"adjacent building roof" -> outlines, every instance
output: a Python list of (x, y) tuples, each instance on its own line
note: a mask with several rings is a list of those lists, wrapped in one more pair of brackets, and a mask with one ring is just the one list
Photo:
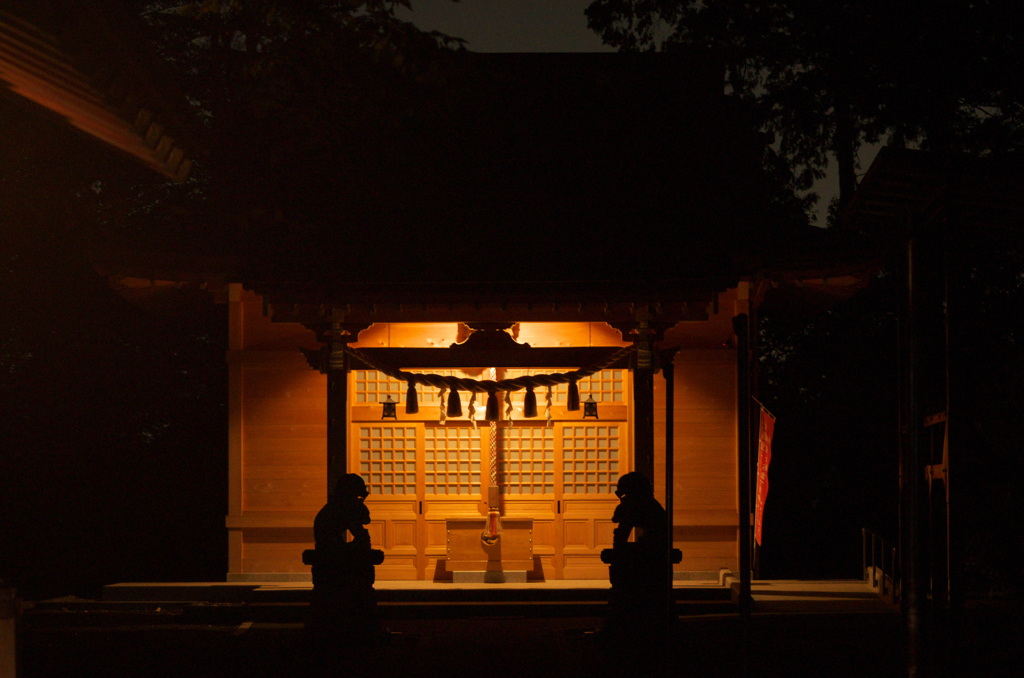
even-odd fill
[(132, 47), (133, 37), (125, 27), (110, 20), (104, 4), (78, 0), (47, 2), (32, 0), (10, 0), (0, 12), (0, 88), (31, 101), (66, 120), (76, 128), (136, 158), (153, 169), (177, 181), (186, 179), (192, 164), (186, 149), (187, 114), (182, 111), (184, 100), (169, 79), (161, 79), (153, 72), (158, 69), (155, 63), (145, 63), (145, 51)]
[(850, 203), (841, 225), (841, 229), (883, 241), (906, 239), (912, 228), (927, 224), (937, 218), (954, 221), (956, 228), (969, 233), (974, 239), (1019, 241), (1024, 232), (1024, 171), (1012, 158), (977, 158), (961, 155), (943, 155), (896, 148), (884, 148), (870, 168)]

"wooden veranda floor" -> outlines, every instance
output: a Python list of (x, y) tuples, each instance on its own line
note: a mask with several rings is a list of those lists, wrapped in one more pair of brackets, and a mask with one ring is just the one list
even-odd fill
[[(557, 580), (541, 582), (493, 584), (473, 583), (443, 583), (427, 581), (377, 581), (375, 586), (380, 604), (384, 606), (470, 605), (476, 603), (562, 604), (580, 606), (601, 606), (607, 599), (609, 583), (601, 580)], [(753, 613), (802, 613), (886, 612), (894, 610), (867, 583), (859, 580), (756, 580), (752, 583)], [(281, 604), (307, 602), (312, 585), (306, 582), (261, 582), (227, 583), (162, 582), (158, 583), (121, 583), (104, 587), (103, 602), (187, 602)], [(694, 614), (704, 611), (727, 612), (734, 597), (735, 580), (729, 579), (722, 583), (711, 581), (676, 581), (674, 587), (677, 603), (694, 607)]]

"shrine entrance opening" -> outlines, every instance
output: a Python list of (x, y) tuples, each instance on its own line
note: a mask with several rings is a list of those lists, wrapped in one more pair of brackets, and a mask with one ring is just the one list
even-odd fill
[[(436, 389), (420, 389), (420, 412), (382, 421), (382, 402), (389, 396), (396, 401), (403, 400), (406, 384), (373, 370), (353, 370), (349, 377), (350, 424), (348, 470), (364, 477), (370, 489), (371, 535), (374, 544), (385, 550), (387, 560), (376, 569), (381, 579), (446, 579), (446, 520), (452, 518), (481, 518), (487, 514), (488, 487), (499, 487), (503, 519), (532, 519), (534, 566), (531, 579), (606, 579), (608, 567), (600, 562), (600, 549), (611, 547), (616, 479), (632, 467), (629, 407), (630, 371), (623, 369), (605, 369), (579, 381), (580, 397), (592, 396), (599, 404), (599, 419), (582, 419), (582, 411), (566, 410), (567, 386), (552, 387), (549, 420), (546, 415), (546, 391), (538, 391), (538, 418), (522, 418), (523, 391), (511, 393), (511, 418), (503, 406), (502, 420), (494, 423), (483, 421), (483, 400), (475, 400), (475, 418), (469, 419), (469, 394), (462, 393), (464, 416), (441, 420), (441, 404)], [(486, 378), (508, 379), (558, 370), (510, 368), (506, 369), (431, 370), (436, 373), (473, 379)]]

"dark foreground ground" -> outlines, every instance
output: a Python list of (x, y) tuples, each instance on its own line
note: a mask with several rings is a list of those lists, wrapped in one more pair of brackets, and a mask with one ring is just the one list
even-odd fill
[[(907, 676), (901, 617), (896, 614), (755, 614), (745, 623), (737, 614), (684, 617), (661, 638), (651, 631), (624, 638), (610, 638), (596, 632), (603, 620), (593, 617), (410, 619), (389, 620), (390, 637), (380, 646), (347, 652), (333, 645), (316, 662), (299, 623), (211, 624), (179, 624), (167, 619), (107, 619), (99, 612), (92, 618), (70, 613), (66, 619), (49, 615), (46, 620), (24, 616), (21, 625), (18, 675), (22, 678), (85, 676), (236, 676), (249, 678), (329, 675), (346, 676), (585, 676), (847, 676)], [(920, 676), (1020, 676), (1024, 663), (1021, 617), (1007, 607), (974, 607), (957, 632), (933, 631)]]

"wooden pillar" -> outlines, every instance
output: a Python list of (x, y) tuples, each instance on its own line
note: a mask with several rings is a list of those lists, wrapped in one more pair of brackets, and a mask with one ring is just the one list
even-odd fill
[(327, 469), (328, 497), (337, 482), (348, 470), (347, 460), (348, 420), (348, 356), (342, 349), (344, 343), (340, 334), (340, 323), (332, 322), (331, 339), (328, 345), (329, 349), (327, 376)]
[(957, 244), (965, 237), (958, 211), (948, 209), (943, 256), (943, 322), (945, 350), (945, 407), (947, 415), (946, 430), (946, 485), (947, 552), (949, 579), (949, 610), (957, 622), (963, 613), (965, 601), (964, 580), (964, 546), (960, 520), (962, 510), (957, 495), (959, 489), (958, 482), (963, 476), (959, 475), (964, 459), (958, 453), (967, 448), (967, 442), (972, 432), (968, 426), (961, 426), (961, 422), (967, 422), (966, 417), (960, 417), (960, 413), (965, 411), (962, 371), (965, 365), (954, 352), (958, 336), (963, 330), (967, 305), (962, 302), (961, 266), (952, 267), (951, 258), (955, 256)]
[(749, 367), (750, 351), (748, 316), (744, 313), (733, 317), (734, 330), (737, 340), (737, 416), (739, 547), (740, 589), (739, 601), (741, 614), (745, 616), (750, 615), (751, 599), (751, 503), (750, 498), (751, 422), (750, 371)]
[(642, 307), (638, 312), (639, 321), (637, 327), (636, 351), (633, 362), (633, 438), (634, 470), (643, 474), (654, 484), (654, 359), (651, 342), (651, 330), (646, 307)]
[[(228, 448), (228, 519), (243, 515), (243, 382), (244, 378), (242, 357), (245, 346), (244, 337), (244, 313), (241, 284), (233, 283), (228, 285)], [(228, 528), (228, 574), (242, 574), (243, 542), (241, 528)]]

